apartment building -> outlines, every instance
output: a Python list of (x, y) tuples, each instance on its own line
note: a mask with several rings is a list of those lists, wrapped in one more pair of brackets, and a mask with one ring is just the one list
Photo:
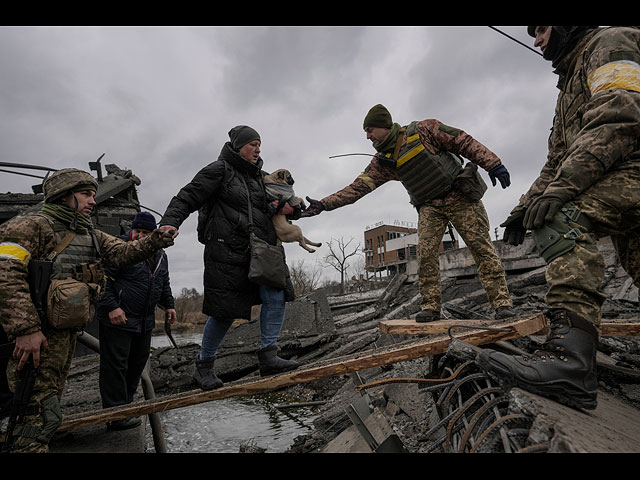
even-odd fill
[[(364, 234), (364, 242), (365, 268), (368, 275), (383, 277), (383, 273), (389, 276), (399, 273), (406, 273), (412, 275), (417, 273), (417, 246), (418, 242), (417, 223), (395, 221), (393, 225), (380, 222), (365, 229)], [(456, 231), (451, 227), (445, 234), (441, 243), (440, 251), (460, 247)]]

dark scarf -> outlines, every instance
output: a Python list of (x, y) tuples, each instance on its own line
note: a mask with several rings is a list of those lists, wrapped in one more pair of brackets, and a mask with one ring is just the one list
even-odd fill
[(256, 164), (254, 164), (244, 158), (235, 150), (230, 142), (226, 142), (223, 147), (221, 152), (219, 158), (225, 160), (238, 170), (246, 172), (250, 176), (257, 176), (259, 175), (263, 165), (263, 159), (259, 157)]
[(558, 76), (557, 89), (564, 90), (567, 79), (572, 76), (578, 56), (600, 29), (593, 29), (591, 30), (583, 31), (578, 37), (576, 42), (572, 44), (572, 49), (556, 59), (552, 64), (555, 68), (554, 73)]
[(79, 234), (84, 235), (88, 234), (91, 231), (93, 231), (93, 226), (91, 220), (78, 212), (78, 211), (62, 204), (46, 203), (42, 207), (41, 212), (61, 222), (69, 228)]
[(561, 69), (563, 65), (563, 61), (568, 54), (571, 53), (576, 46), (589, 30), (596, 28), (595, 26), (553, 26), (548, 43), (543, 56), (546, 60), (550, 60), (554, 69)]
[(400, 131), (401, 127), (398, 123), (393, 123), (389, 133), (382, 142), (376, 146), (375, 144), (374, 147), (379, 153), (385, 154), (394, 151), (398, 135)]

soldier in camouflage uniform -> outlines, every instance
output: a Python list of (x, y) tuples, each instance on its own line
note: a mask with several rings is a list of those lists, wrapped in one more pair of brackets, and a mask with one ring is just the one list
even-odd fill
[[(504, 318), (514, 315), (503, 266), (490, 239), (488, 217), (481, 198), (487, 188), (476, 170), (478, 166), (488, 171), (494, 187), (498, 179), (504, 189), (510, 184), (509, 174), (499, 158), (486, 147), (463, 131), (446, 125), (435, 119), (413, 122), (403, 127), (393, 122), (390, 113), (383, 105), (375, 105), (366, 115), (363, 126), (377, 153), (363, 172), (348, 186), (320, 201), (309, 199), (310, 205), (301, 217), (313, 216), (325, 210), (329, 211), (353, 203), (390, 180), (400, 180), (407, 190), (412, 203), (419, 212), (418, 232), (419, 240), (419, 283), (422, 300), (421, 310), (416, 317), (416, 322), (426, 322), (439, 319), (442, 304), (438, 252), (447, 226), (450, 221), (460, 234), (471, 252), (476, 263), (479, 277), (498, 318)], [(463, 162), (458, 155), (462, 155), (471, 161), (463, 169)]]
[[(51, 175), (43, 184), (45, 202), (40, 213), (15, 217), (0, 226), (0, 323), (10, 341), (15, 341), (15, 350), (6, 370), (10, 388), (15, 391), (22, 369), (31, 356), (38, 373), (23, 420), (16, 425), (13, 434), (13, 452), (47, 452), (49, 442), (62, 419), (60, 401), (81, 325), (67, 328), (61, 324), (55, 328), (49, 320), (42, 324), (32, 300), (27, 280), (29, 261), (47, 258), (64, 239), (71, 239), (65, 248), (53, 258), (51, 280), (74, 285), (86, 294), (87, 312), (93, 312), (93, 306), (99, 298), (104, 279), (100, 278), (102, 271), (102, 262), (108, 265), (120, 266), (137, 263), (149, 257), (157, 250), (173, 244), (172, 235), (157, 230), (150, 236), (140, 241), (126, 242), (93, 228), (89, 216), (94, 205), (97, 182), (89, 173), (74, 169), (62, 169)], [(86, 325), (92, 318), (89, 313), (88, 318), (76, 319)], [(73, 230), (76, 234), (67, 236)]]
[(540, 26), (528, 28), (528, 33), (535, 38), (534, 46), (541, 48), (544, 58), (551, 61), (559, 78), (559, 92), (549, 145), (548, 159), (540, 174), (504, 223), (505, 241), (514, 245), (521, 243), (527, 230), (531, 230), (539, 252), (547, 262), (546, 276), (549, 288), (546, 298), (551, 329), (545, 347), (531, 356), (510, 356), (489, 350), (481, 354), (479, 361), (488, 370), (510, 380), (512, 384), (577, 408), (594, 409), (597, 405), (597, 383), (595, 363), (602, 304), (605, 298), (600, 289), (604, 276), (604, 260), (596, 245), (598, 238), (610, 236), (623, 266), (636, 284), (640, 284), (640, 30), (636, 27), (609, 27)]

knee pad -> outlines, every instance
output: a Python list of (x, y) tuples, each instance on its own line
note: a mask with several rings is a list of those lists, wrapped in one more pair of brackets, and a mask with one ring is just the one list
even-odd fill
[[(546, 224), (542, 227), (533, 231), (533, 237), (538, 252), (543, 258), (547, 264), (556, 258), (574, 249), (576, 245), (576, 239), (584, 234), (591, 232), (591, 223), (588, 219), (573, 202), (569, 202), (560, 209), (551, 222)], [(582, 228), (573, 228), (568, 225), (570, 221), (578, 224)]]
[(42, 409), (43, 425), (39, 435), (35, 438), (42, 443), (48, 444), (55, 432), (62, 422), (62, 416), (60, 404), (57, 395), (53, 394), (48, 397), (41, 402)]
[(57, 395), (54, 394), (41, 401), (39, 406), (33, 409), (33, 414), (41, 416), (43, 422), (42, 426), (30, 423), (25, 423), (17, 425), (13, 433), (16, 438), (15, 442), (17, 446), (22, 446), (31, 445), (36, 442), (47, 446), (62, 421), (62, 416), (61, 409)]

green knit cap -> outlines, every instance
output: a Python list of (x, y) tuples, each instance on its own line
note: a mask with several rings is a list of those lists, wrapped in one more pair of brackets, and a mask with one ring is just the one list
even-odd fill
[(389, 111), (381, 104), (377, 104), (369, 110), (364, 120), (363, 124), (363, 128), (372, 127), (391, 128), (393, 123), (391, 115)]

